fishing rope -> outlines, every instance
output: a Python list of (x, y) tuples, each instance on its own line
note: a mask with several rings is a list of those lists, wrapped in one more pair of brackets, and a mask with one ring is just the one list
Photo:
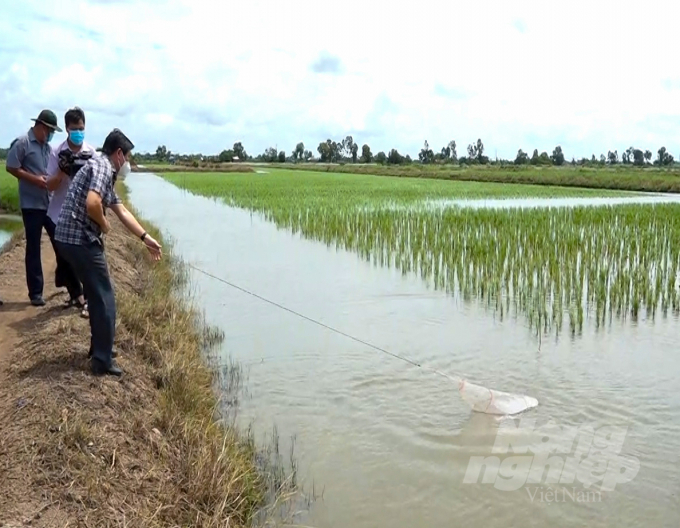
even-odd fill
[[(281, 309), (326, 329), (393, 357), (399, 359), (419, 368), (425, 369), (458, 383), (462, 381), (462, 377), (454, 377), (431, 367), (429, 367), (403, 356), (396, 354), (378, 346), (321, 322), (253, 292), (215, 275), (183, 260), (184, 265), (198, 272), (222, 283)], [(124, 232), (120, 232), (124, 237), (138, 242), (137, 238)]]
[[(454, 377), (431, 367), (425, 366), (415, 361), (389, 351), (371, 343), (351, 335), (305, 315), (255, 293), (204, 270), (194, 265), (184, 261), (186, 266), (217, 281), (229, 286), (306, 320), (338, 334), (343, 336), (395, 358), (406, 362), (414, 366), (430, 371), (458, 384), (459, 391), (462, 391), (467, 383), (467, 381), (460, 377)], [(496, 397), (494, 391), (488, 387), (484, 387), (477, 385), (489, 392), (490, 397), (484, 409), (485, 414), (489, 410), (494, 403)], [(528, 408), (531, 407), (525, 396), (521, 396)]]
[(261, 300), (295, 315), (301, 318), (369, 347), (420, 368), (425, 368), (449, 379), (453, 379), (452, 377), (444, 373), (423, 365), (410, 359), (394, 353), (378, 346), (344, 332), (289, 308), (246, 289), (189, 263), (185, 265), (196, 271)]

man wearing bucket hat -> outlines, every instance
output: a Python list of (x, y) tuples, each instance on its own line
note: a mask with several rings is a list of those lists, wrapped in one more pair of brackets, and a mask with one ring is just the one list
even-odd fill
[(33, 306), (44, 306), (43, 293), (44, 282), (41, 259), (41, 246), (42, 228), (48, 229), (49, 218), (47, 214), (49, 203), (49, 192), (47, 188), (47, 166), (51, 151), (50, 143), (55, 131), (63, 132), (58, 125), (55, 113), (46, 109), (41, 111), (37, 118), (31, 120), (36, 122), (27, 133), (15, 139), (12, 144), (6, 160), (7, 171), (19, 180), (19, 199), (25, 231), (26, 241), (25, 266), (29, 299)]

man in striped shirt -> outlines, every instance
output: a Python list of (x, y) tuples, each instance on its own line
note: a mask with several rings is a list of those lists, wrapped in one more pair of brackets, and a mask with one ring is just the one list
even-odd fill
[(73, 268), (82, 284), (87, 298), (91, 333), (90, 355), (92, 372), (97, 375), (108, 374), (120, 376), (122, 372), (113, 359), (113, 349), (116, 313), (115, 298), (104, 254), (103, 234), (109, 233), (111, 227), (106, 217), (106, 209), (111, 209), (130, 232), (140, 237), (155, 260), (161, 259), (161, 246), (145, 231), (134, 217), (124, 206), (114, 190), (117, 177), (125, 178), (130, 169), (129, 158), (134, 145), (119, 129), (114, 129), (105, 140), (99, 156), (93, 158), (75, 175), (64, 200), (58, 219), (55, 235), (55, 244), (60, 254)]

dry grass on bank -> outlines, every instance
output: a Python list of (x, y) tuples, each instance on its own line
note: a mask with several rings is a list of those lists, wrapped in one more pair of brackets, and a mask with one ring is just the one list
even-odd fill
[[(107, 237), (107, 257), (117, 294), (118, 310), (116, 346), (120, 353), (118, 361), (125, 373), (122, 379), (92, 377), (88, 369), (89, 322), (55, 305), (24, 331), (26, 338), (14, 355), (7, 386), (0, 388), (0, 423), (4, 424), (0, 447), (0, 524), (30, 520), (33, 526), (115, 526), (135, 527), (178, 526), (217, 527), (248, 525), (265, 501), (282, 497), (282, 473), (274, 480), (255, 464), (260, 458), (251, 439), (216, 421), (215, 383), (219, 381), (207, 364), (203, 351), (216, 336), (200, 325), (200, 319), (175, 293), (183, 278), (177, 263), (149, 264), (142, 243), (122, 234), (124, 227), (115, 219), (113, 233)], [(22, 255), (24, 242), (11, 249)]]
[(251, 166), (238, 163), (202, 163), (195, 165), (191, 164), (187, 165), (179, 164), (175, 165), (165, 164), (143, 164), (143, 167), (134, 167), (132, 172), (151, 172), (155, 173), (176, 172), (209, 172), (232, 173), (251, 173), (255, 171)]

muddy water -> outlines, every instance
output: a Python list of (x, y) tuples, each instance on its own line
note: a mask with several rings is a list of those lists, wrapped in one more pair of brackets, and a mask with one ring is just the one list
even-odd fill
[[(154, 176), (133, 173), (127, 180), (133, 205), (174, 240), (176, 251), (190, 263), (278, 303), (386, 349), (438, 369), (463, 374), (476, 382), (503, 390), (526, 393), (539, 399), (540, 406), (525, 415), (543, 427), (549, 420), (561, 427), (583, 428), (567, 452), (552, 455), (565, 462), (580, 448), (588, 454), (571, 484), (551, 485), (544, 474), (537, 483), (527, 482), (525, 470), (502, 466), (500, 476), (486, 484), (481, 474), (475, 482), (464, 482), (472, 456), (496, 456), (507, 465), (517, 453), (496, 454), (493, 445), (501, 428), (527, 424), (471, 412), (448, 381), (334, 333), (198, 273), (192, 273), (194, 292), (210, 321), (225, 331), (224, 357), (236, 359), (247, 367), (249, 397), (241, 402), (240, 421), (252, 424), (259, 439), (277, 426), (284, 454), (294, 434), (299, 478), (306, 488), (323, 494), (297, 522), (324, 527), (436, 527), (447, 526), (662, 527), (680, 525), (680, 391), (677, 340), (680, 324), (671, 318), (650, 323), (617, 323), (603, 331), (585, 331), (581, 337), (544, 340), (540, 347), (521, 319), (500, 321), (482, 307), (426, 288), (420, 278), (376, 267), (352, 255), (283, 231), (246, 211), (227, 207), (220, 202), (186, 193)], [(640, 465), (632, 480), (595, 495), (608, 463), (611, 470)], [(512, 440), (547, 442), (545, 434), (532, 437), (522, 428), (514, 432)], [(605, 458), (586, 448), (614, 446), (623, 439), (623, 446)], [(624, 436), (618, 437), (601, 426), (622, 426)], [(514, 474), (517, 490), (500, 490)], [(583, 487), (590, 473), (596, 482), (589, 490)], [(593, 427), (596, 441), (588, 443), (587, 427)]]
[(12, 234), (12, 232), (0, 229), (0, 248), (11, 238)]
[(20, 216), (12, 215), (6, 215), (2, 214), (4, 215), (0, 215), (0, 250), (4, 245), (4, 244), (10, 240), (14, 232), (15, 232), (23, 227)]

